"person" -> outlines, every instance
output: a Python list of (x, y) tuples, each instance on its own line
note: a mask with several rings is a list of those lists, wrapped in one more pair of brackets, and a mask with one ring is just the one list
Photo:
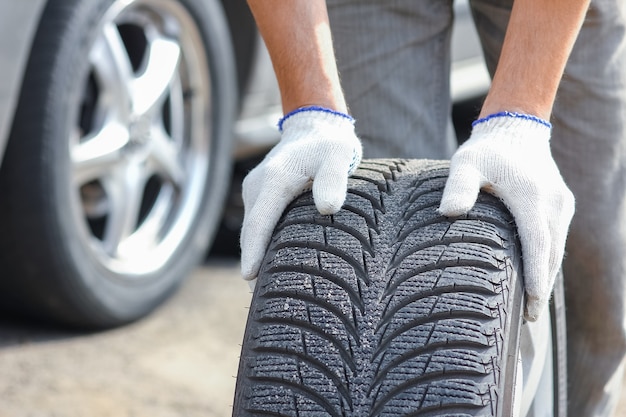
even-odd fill
[[(452, 0), (247, 0), (270, 53), (279, 84), (284, 114), (280, 122), (281, 140), (243, 181), (245, 213), (241, 236), (243, 278), (255, 280), (273, 229), (287, 204), (304, 189), (311, 186), (316, 206), (323, 215), (337, 212), (345, 199), (347, 179), (362, 157), (451, 158), (450, 171), (439, 210), (446, 216), (458, 216), (471, 209), (481, 188), (501, 198), (515, 217), (522, 247), (526, 300), (524, 315), (530, 321), (545, 313), (554, 280), (562, 261), (565, 280), (568, 341), (569, 407), (570, 416), (607, 416), (613, 413), (620, 394), (626, 348), (625, 312), (626, 188), (626, 3), (613, 0), (469, 0), (493, 82), (468, 140), (456, 151), (450, 130), (449, 65), (450, 32), (453, 18)], [(567, 238), (567, 257), (563, 258)]]

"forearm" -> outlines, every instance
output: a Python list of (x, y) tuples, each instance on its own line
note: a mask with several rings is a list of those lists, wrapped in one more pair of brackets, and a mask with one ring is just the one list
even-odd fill
[(556, 93), (568, 58), (581, 26), (590, 0), (515, 0), (514, 5), (497, 69), (493, 79), (492, 86), (481, 111), (481, 117), (501, 111), (513, 111), (535, 115), (545, 119), (549, 119)]
[(333, 48), (325, 0), (247, 0), (270, 53), (281, 92), (283, 111), (287, 113), (297, 108), (312, 105), (319, 105), (343, 112), (348, 112), (340, 85)]

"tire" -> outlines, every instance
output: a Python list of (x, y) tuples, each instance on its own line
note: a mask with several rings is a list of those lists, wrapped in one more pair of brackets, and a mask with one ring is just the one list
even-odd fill
[[(498, 199), (483, 193), (468, 215), (451, 220), (436, 213), (447, 174), (447, 162), (407, 160), (366, 160), (349, 181), (349, 191), (342, 211), (330, 217), (317, 213), (310, 192), (291, 203), (277, 226), (260, 271), (245, 332), (235, 394), (233, 416), (509, 416), (522, 407), (521, 388), (520, 330), (525, 326), (522, 317), (523, 294), (520, 251), (512, 217)], [(555, 379), (552, 389), (556, 416), (564, 405), (564, 390)], [(563, 346), (560, 339), (554, 345)]]
[(0, 174), (0, 264), (4, 272), (0, 281), (1, 305), (31, 316), (75, 326), (97, 328), (120, 325), (146, 315), (170, 295), (205, 254), (218, 224), (230, 177), (232, 129), (237, 97), (233, 53), (225, 17), (218, 0), (48, 0), (34, 41), (7, 150)]

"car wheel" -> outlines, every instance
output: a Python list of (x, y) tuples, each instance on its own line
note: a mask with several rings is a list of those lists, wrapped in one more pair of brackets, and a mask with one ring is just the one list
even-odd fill
[[(519, 244), (511, 215), (497, 198), (483, 193), (469, 214), (452, 220), (436, 213), (447, 176), (447, 163), (434, 161), (370, 160), (363, 163), (350, 180), (346, 203), (335, 216), (319, 215), (309, 192), (289, 205), (275, 231), (259, 275), (247, 323), (237, 381), (233, 416), (285, 415), (348, 416), (481, 416), (564, 415), (564, 381), (554, 377), (553, 364), (563, 364), (558, 349), (552, 350), (550, 314), (539, 323), (524, 323), (522, 317), (523, 294)], [(548, 413), (531, 414), (546, 411), (545, 397), (550, 396)], [(564, 347), (563, 340), (554, 339), (554, 344)], [(526, 340), (533, 335), (535, 344)]]
[(204, 255), (218, 224), (230, 176), (231, 134), (237, 94), (233, 52), (223, 11), (217, 0), (68, 0), (47, 2), (32, 49), (0, 179), (0, 237), (3, 305), (40, 317), (80, 326), (101, 327), (118, 325), (144, 316), (163, 301)]

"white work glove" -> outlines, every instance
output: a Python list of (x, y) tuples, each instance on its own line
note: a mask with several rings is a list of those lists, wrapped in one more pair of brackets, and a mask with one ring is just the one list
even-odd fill
[(290, 113), (283, 118), (279, 124), (282, 134), (280, 142), (271, 150), (261, 163), (248, 174), (243, 182), (244, 219), (241, 234), (241, 266), (243, 278), (247, 280), (254, 280), (258, 273), (273, 231), (285, 208), (293, 199), (311, 187), (315, 204), (321, 214), (334, 214), (342, 207), (346, 196), (348, 176), (357, 168), (362, 156), (362, 147), (354, 129), (354, 121), (349, 115), (318, 107), (305, 107)]
[(471, 137), (454, 154), (450, 163), (450, 172), (439, 209), (440, 213), (447, 216), (457, 216), (467, 213), (473, 206), (481, 188), (499, 197), (510, 210), (516, 222), (522, 248), (526, 302), (524, 314), (527, 320), (536, 321), (548, 303), (554, 282), (562, 261), (568, 228), (574, 213), (574, 196), (564, 182), (552, 157), (549, 144), (551, 128), (549, 123), (533, 116), (515, 113), (502, 112), (489, 116), (474, 123)]

